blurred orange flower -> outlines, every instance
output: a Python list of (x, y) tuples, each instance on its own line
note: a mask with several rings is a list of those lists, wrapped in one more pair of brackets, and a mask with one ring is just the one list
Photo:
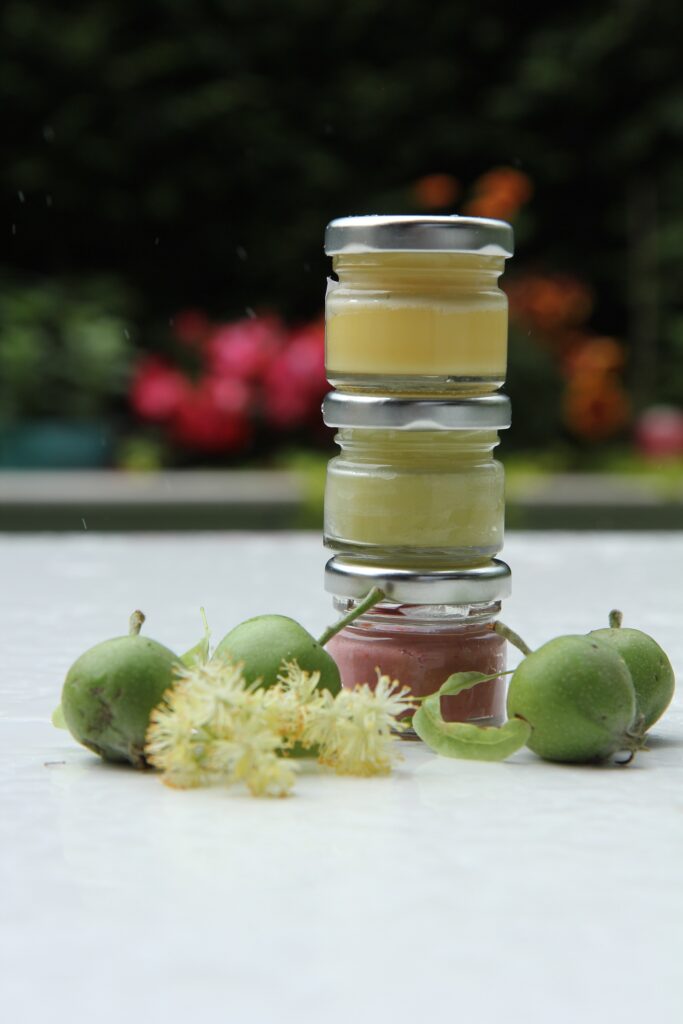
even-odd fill
[(613, 338), (587, 336), (572, 347), (565, 356), (564, 363), (564, 370), (570, 376), (581, 375), (600, 376), (607, 373), (619, 371), (625, 364), (625, 353), (622, 345)]
[(581, 372), (570, 379), (564, 396), (563, 407), (564, 420), (569, 430), (576, 436), (588, 441), (601, 441), (613, 436), (627, 425), (630, 415), (630, 403), (627, 395), (615, 374), (595, 375)]
[(588, 286), (576, 278), (568, 275), (529, 275), (507, 283), (506, 290), (510, 305), (510, 314), (512, 318), (540, 331), (552, 333), (581, 325), (587, 321), (592, 311), (593, 303), (592, 293)]
[(514, 216), (518, 209), (517, 204), (511, 204), (501, 199), (501, 197), (494, 195), (484, 195), (480, 196), (476, 196), (463, 205), (463, 213), (469, 216), (481, 217), (485, 218), (509, 220)]
[(447, 173), (433, 173), (420, 178), (413, 184), (413, 196), (418, 207), (425, 210), (443, 209), (452, 205), (460, 193), (461, 189), (459, 181), (453, 176)]
[(523, 172), (511, 167), (499, 167), (491, 170), (482, 175), (475, 181), (473, 198), (464, 205), (463, 212), (469, 215), (496, 218), (509, 218), (515, 215), (520, 207), (529, 201), (533, 193), (533, 185), (529, 176)]

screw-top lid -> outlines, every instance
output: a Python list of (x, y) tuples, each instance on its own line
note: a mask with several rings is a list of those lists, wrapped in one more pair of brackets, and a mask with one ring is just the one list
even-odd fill
[(514, 251), (513, 227), (501, 220), (453, 215), (443, 216), (422, 216), (414, 215), (392, 216), (365, 215), (339, 218), (328, 223), (325, 234), (325, 252), (329, 255), (344, 253), (362, 253), (376, 251), (392, 251), (474, 253), (510, 257)]
[(505, 562), (495, 559), (483, 566), (468, 569), (424, 571), (377, 567), (337, 556), (329, 560), (325, 569), (325, 590), (339, 597), (363, 599), (374, 586), (380, 588), (389, 600), (398, 604), (463, 605), (490, 603), (508, 597), (511, 591), (511, 570)]
[(419, 431), (441, 430), (506, 429), (511, 425), (511, 402), (503, 393), (465, 399), (419, 400), (348, 394), (335, 391), (325, 397), (322, 407), (323, 420), (329, 427), (347, 427)]

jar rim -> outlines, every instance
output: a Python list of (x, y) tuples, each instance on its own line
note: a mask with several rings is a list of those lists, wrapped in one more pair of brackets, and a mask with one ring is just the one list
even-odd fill
[(380, 428), (415, 431), (492, 429), (508, 429), (511, 422), (511, 400), (503, 393), (460, 399), (407, 399), (370, 395), (348, 394), (335, 391), (328, 394), (323, 401), (322, 414), (324, 423), (330, 427)]
[(511, 225), (501, 220), (454, 215), (434, 216), (408, 215), (363, 215), (336, 218), (326, 226), (324, 250), (329, 255), (344, 253), (364, 253), (376, 251), (450, 252), (510, 257), (514, 254), (514, 237)]
[(364, 598), (373, 587), (381, 588), (388, 600), (397, 604), (460, 605), (489, 603), (508, 597), (511, 592), (511, 571), (508, 565), (500, 559), (492, 559), (488, 564), (474, 568), (424, 571), (381, 567), (354, 561), (348, 557), (334, 556), (325, 566), (325, 591), (339, 597)]

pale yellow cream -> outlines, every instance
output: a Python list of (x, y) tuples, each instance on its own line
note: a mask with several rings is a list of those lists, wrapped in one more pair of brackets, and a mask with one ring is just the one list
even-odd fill
[(496, 284), (505, 262), (501, 257), (453, 253), (413, 253), (375, 252), (334, 256), (333, 266), (340, 280), (330, 282), (326, 304), (326, 363), (329, 380), (337, 387), (382, 391), (386, 383), (401, 390), (476, 394), (499, 388), (505, 379), (507, 352), (507, 300)]
[(432, 565), (474, 565), (495, 555), (503, 546), (504, 514), (504, 473), (502, 465), (492, 458), (492, 450), (498, 439), (495, 431), (425, 431), (413, 432), (343, 429), (336, 436), (343, 453), (329, 463), (325, 497), (325, 541), (329, 547), (379, 563), (388, 560), (396, 567), (428, 562)]

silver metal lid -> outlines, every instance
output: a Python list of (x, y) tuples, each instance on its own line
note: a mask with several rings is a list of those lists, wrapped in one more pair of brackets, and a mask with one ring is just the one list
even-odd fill
[(467, 569), (426, 571), (396, 569), (372, 566), (336, 555), (329, 560), (325, 569), (325, 591), (340, 597), (362, 599), (374, 587), (379, 587), (390, 601), (400, 604), (461, 605), (490, 603), (508, 597), (511, 592), (511, 570), (505, 562), (495, 559), (485, 566)]
[(497, 394), (465, 399), (421, 400), (345, 394), (335, 391), (328, 394), (323, 401), (322, 412), (324, 423), (331, 427), (379, 428), (417, 431), (422, 430), (448, 430), (507, 429), (511, 422), (511, 404), (507, 395)]
[(366, 215), (337, 218), (327, 225), (325, 235), (325, 252), (329, 255), (344, 253), (363, 253), (375, 251), (448, 252), (464, 252), (510, 257), (514, 251), (513, 228), (506, 222), (498, 220), (454, 215), (442, 216), (419, 216), (415, 215), (393, 216)]

